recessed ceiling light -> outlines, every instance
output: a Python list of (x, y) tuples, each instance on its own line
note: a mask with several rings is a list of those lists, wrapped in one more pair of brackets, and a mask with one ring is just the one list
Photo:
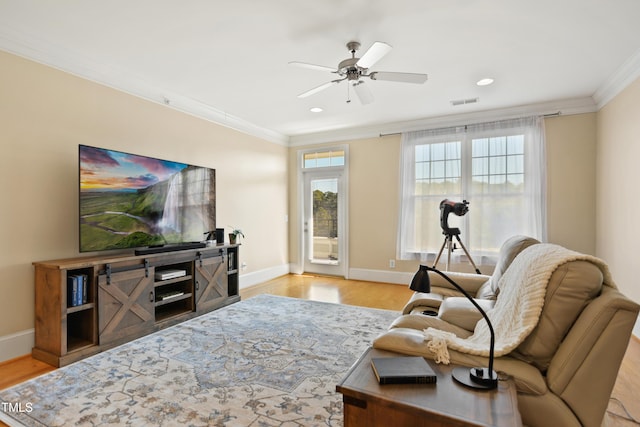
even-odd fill
[(310, 111), (315, 113), (319, 113), (323, 111), (323, 109), (319, 107), (314, 107), (310, 108)]
[(476, 84), (479, 86), (486, 86), (492, 84), (494, 81), (494, 79), (490, 78), (484, 78), (476, 82)]

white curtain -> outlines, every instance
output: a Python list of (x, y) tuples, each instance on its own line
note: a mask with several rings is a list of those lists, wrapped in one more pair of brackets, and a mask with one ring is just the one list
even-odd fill
[[(476, 264), (493, 264), (501, 244), (512, 235), (524, 234), (546, 242), (546, 181), (544, 120), (540, 117), (524, 118), (441, 129), (410, 132), (402, 134), (400, 208), (397, 250), (399, 259), (408, 260), (433, 261), (441, 248), (445, 237), (440, 222), (440, 202), (445, 198), (456, 202), (469, 201), (469, 212), (462, 216), (449, 215), (449, 226), (459, 228), (461, 232), (460, 237)], [(454, 250), (453, 262), (465, 262), (458, 257), (464, 253)]]

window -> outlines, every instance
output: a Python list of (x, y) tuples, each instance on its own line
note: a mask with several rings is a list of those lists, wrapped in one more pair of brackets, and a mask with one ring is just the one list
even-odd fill
[(328, 167), (345, 166), (345, 150), (327, 150), (329, 151), (309, 152), (303, 154), (303, 169), (318, 168)]
[(440, 201), (447, 199), (457, 202), (469, 201), (469, 212), (459, 217), (449, 214), (449, 226), (461, 229), (460, 237), (477, 264), (491, 263), (505, 240), (515, 234), (524, 234), (545, 240), (545, 202), (544, 131), (542, 118), (528, 118), (438, 130), (403, 133), (402, 152), (402, 194), (398, 250), (400, 259), (433, 260), (445, 241), (440, 222)]

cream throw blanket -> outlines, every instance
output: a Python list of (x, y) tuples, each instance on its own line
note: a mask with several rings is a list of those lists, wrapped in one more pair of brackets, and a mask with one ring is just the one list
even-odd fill
[[(547, 284), (553, 272), (562, 264), (576, 260), (582, 260), (592, 262), (602, 270), (605, 284), (615, 287), (606, 263), (598, 258), (572, 251), (557, 245), (541, 243), (528, 247), (517, 256), (499, 281), (500, 293), (493, 308), (487, 314), (493, 326), (495, 335), (495, 343), (494, 356), (498, 357), (510, 353), (530, 334), (537, 324), (543, 307)], [(481, 319), (476, 326), (473, 335), (466, 339), (460, 338), (451, 333), (431, 328), (424, 330), (425, 341), (429, 350), (435, 354), (435, 362), (449, 364), (449, 348), (463, 353), (487, 357), (489, 356), (490, 331), (485, 320)]]

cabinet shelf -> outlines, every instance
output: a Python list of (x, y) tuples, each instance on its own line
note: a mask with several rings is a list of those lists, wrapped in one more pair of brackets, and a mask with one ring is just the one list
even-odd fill
[(156, 305), (155, 317), (155, 321), (158, 322), (166, 321), (166, 320), (177, 317), (182, 316), (187, 312), (192, 312), (188, 299), (183, 299), (181, 300), (172, 300), (170, 304), (169, 303), (157, 306)]
[(155, 306), (157, 307), (173, 303), (187, 299), (192, 297), (194, 295), (191, 293), (183, 293), (185, 294), (174, 296), (176, 297), (170, 297), (166, 299), (160, 299), (156, 301), (155, 302)]
[(81, 337), (69, 336), (67, 339), (67, 351), (69, 352), (81, 350), (85, 348), (88, 348), (94, 345), (94, 343), (88, 340)]
[(67, 309), (67, 314), (70, 314), (78, 312), (95, 308), (95, 304), (93, 303), (87, 303), (79, 306), (69, 307)]
[(176, 278), (168, 279), (154, 282), (154, 286), (157, 288), (162, 286), (169, 285), (175, 283), (185, 282), (189, 281), (194, 277), (191, 275), (185, 275), (187, 276), (183, 276)]

